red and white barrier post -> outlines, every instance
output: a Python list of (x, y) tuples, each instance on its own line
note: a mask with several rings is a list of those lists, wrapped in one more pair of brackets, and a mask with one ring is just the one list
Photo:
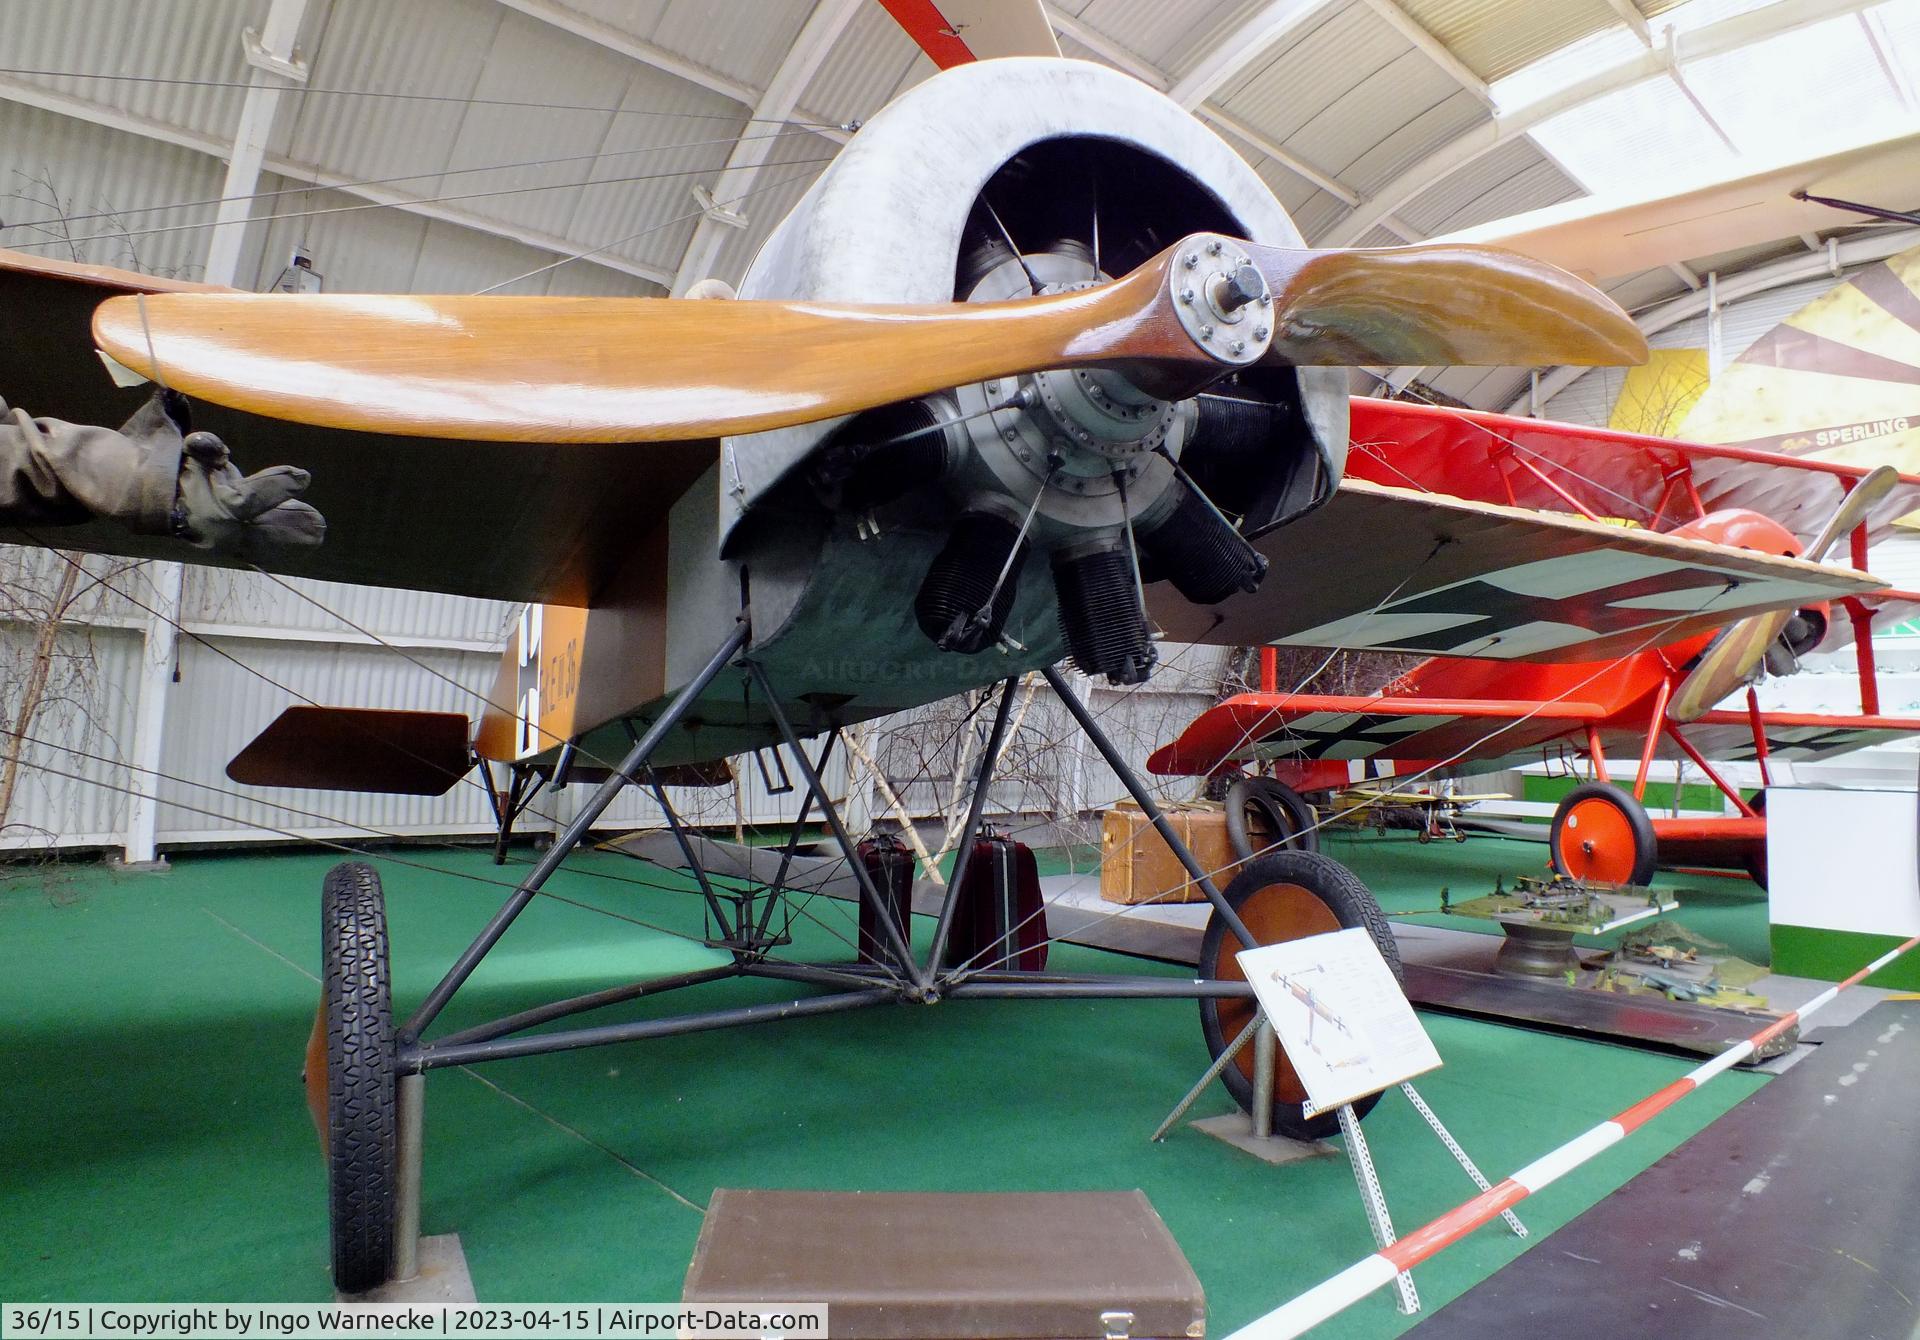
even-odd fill
[(1761, 1047), (1832, 1001), (1836, 996), (1920, 945), (1916, 935), (1785, 1016), (1646, 1098), (1531, 1163), (1479, 1195), (1408, 1234), (1229, 1336), (1227, 1340), (1289, 1340), (1316, 1326), (1483, 1225), (1620, 1140), (1711, 1079), (1754, 1055)]

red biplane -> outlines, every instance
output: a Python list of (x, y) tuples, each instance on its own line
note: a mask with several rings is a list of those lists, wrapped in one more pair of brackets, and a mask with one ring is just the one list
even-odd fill
[[(1431, 655), (1372, 695), (1285, 693), (1270, 682), (1208, 710), (1148, 761), (1154, 773), (1208, 775), (1249, 763), (1269, 774), (1266, 811), (1285, 829), (1299, 826), (1299, 797), (1385, 778), (1434, 778), (1495, 769), (1574, 751), (1587, 759), (1592, 777), (1560, 802), (1550, 827), (1551, 864), (1565, 874), (1614, 882), (1646, 884), (1657, 864), (1734, 868), (1765, 880), (1764, 801), (1748, 801), (1708, 759), (1757, 761), (1764, 789), (1773, 757), (1820, 760), (1920, 729), (1920, 719), (1881, 715), (1872, 654), (1872, 625), (1909, 614), (1918, 594), (1887, 591), (1760, 616), (1664, 645), (1645, 644), (1612, 658), (1543, 664), (1524, 659), (1564, 642), (1590, 642), (1592, 611), (1573, 619), (1564, 611), (1606, 585), (1610, 615), (1629, 625), (1646, 609), (1683, 609), (1689, 587), (1649, 564), (1624, 595), (1619, 574), (1595, 563), (1582, 574), (1515, 568), (1473, 581), (1504, 593), (1508, 608), (1464, 617), (1430, 591), (1396, 598), (1343, 622), (1272, 639), (1278, 643)], [(1867, 544), (1920, 499), (1920, 479), (1891, 470), (1441, 407), (1355, 398), (1350, 479), (1622, 523), (1639, 529), (1817, 560), (1845, 536), (1855, 567), (1864, 567)], [(1809, 651), (1842, 649), (1850, 640), (1857, 651), (1861, 711), (1846, 715), (1762, 710), (1752, 682), (1763, 670), (1789, 674)], [(1654, 759), (1689, 759), (1723, 792), (1735, 812), (1724, 817), (1650, 817), (1642, 804)], [(1631, 793), (1610, 784), (1620, 755), (1635, 759)], [(1715, 706), (1745, 686), (1745, 705), (1734, 711)]]

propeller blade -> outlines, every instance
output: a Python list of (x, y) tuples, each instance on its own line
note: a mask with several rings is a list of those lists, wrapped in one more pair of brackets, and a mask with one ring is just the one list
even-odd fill
[[(94, 338), (118, 362), (190, 395), (261, 415), (343, 429), (492, 441), (617, 442), (691, 439), (752, 432), (826, 419), (960, 385), (1055, 367), (1115, 367), (1152, 394), (1185, 396), (1258, 359), (1294, 365), (1377, 363), (1608, 363), (1644, 360), (1645, 344), (1625, 314), (1601, 294), (1551, 267), (1502, 252), (1455, 246), (1345, 252), (1286, 251), (1198, 235), (1170, 248), (1120, 280), (1096, 288), (1003, 303), (902, 305), (487, 296), (159, 294), (110, 298), (95, 313)], [(1221, 265), (1202, 258), (1216, 242), (1252, 257), (1254, 293), (1231, 312), (1213, 305)]]
[(1280, 314), (1268, 360), (1304, 365), (1493, 366), (1552, 364), (1589, 366), (1640, 364), (1649, 357), (1644, 336), (1620, 308), (1585, 282), (1555, 267), (1496, 248), (1449, 244), (1376, 249), (1291, 251), (1254, 246), (1247, 248), (1272, 287)]
[[(1794, 613), (1790, 609), (1753, 616), (1730, 626), (1712, 641), (1673, 695), (1667, 714), (1680, 723), (1692, 721), (1750, 681)], [(1899, 472), (1891, 466), (1880, 466), (1865, 476), (1847, 493), (1824, 528), (1800, 557), (1819, 563), (1838, 540), (1856, 528), (1899, 482)]]

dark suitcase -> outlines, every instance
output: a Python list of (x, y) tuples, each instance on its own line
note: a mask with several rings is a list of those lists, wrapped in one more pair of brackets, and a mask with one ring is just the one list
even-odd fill
[(975, 842), (957, 894), (954, 922), (945, 959), (946, 966), (969, 964), (976, 969), (1042, 971), (1048, 956), (1047, 923), (1035, 858), (1029, 846), (985, 828)]
[[(875, 834), (857, 844), (858, 858), (886, 906), (886, 912), (905, 936), (908, 927), (915, 863), (912, 853), (900, 839), (890, 834)], [(895, 960), (887, 947), (888, 941), (878, 912), (863, 895), (859, 903), (858, 934), (858, 958), (861, 963), (894, 965)]]

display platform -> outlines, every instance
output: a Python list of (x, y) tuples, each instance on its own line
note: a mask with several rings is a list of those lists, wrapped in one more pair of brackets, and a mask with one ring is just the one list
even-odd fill
[(1414, 1331), (1422, 1340), (1475, 1339), (1494, 1334), (1672, 1335), (1696, 1340), (1763, 1335), (1907, 1337), (1920, 1307), (1920, 1238), (1912, 1232), (1920, 1176), (1908, 1154), (1920, 1139), (1920, 1001), (1887, 1000), (1844, 1028), (1819, 1032), (1824, 1045), (1624, 1186), (1440, 1311)]

